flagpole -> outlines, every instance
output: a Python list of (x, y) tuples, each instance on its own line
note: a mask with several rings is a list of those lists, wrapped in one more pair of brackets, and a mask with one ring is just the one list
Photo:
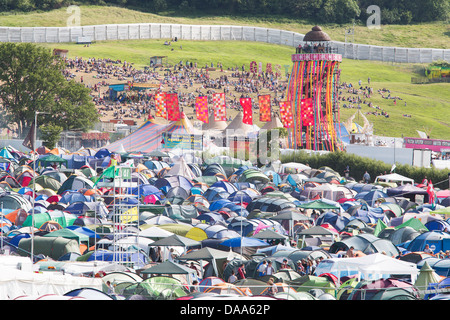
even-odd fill
[(34, 232), (35, 216), (34, 218), (35, 210), (35, 196), (36, 190), (35, 186), (36, 172), (36, 159), (37, 161), (36, 152), (36, 139), (37, 121), (37, 117), (38, 111), (35, 110), (34, 124), (33, 141), (32, 147), (33, 151), (33, 155), (34, 159), (33, 164), (33, 182), (32, 205), (33, 205), (32, 209), (32, 213), (31, 242), (31, 260), (33, 264), (34, 262)]
[(33, 145), (32, 145), (34, 161), (33, 162), (33, 190), (32, 205), (33, 205), (32, 209), (32, 213), (31, 246), (31, 260), (33, 264), (34, 262), (34, 232), (35, 216), (34, 218), (35, 212), (35, 202), (36, 190), (35, 186), (36, 172), (36, 163), (37, 159), (36, 152), (37, 128), (37, 115), (40, 114), (50, 114), (47, 112), (40, 112), (35, 110), (34, 126), (33, 141)]

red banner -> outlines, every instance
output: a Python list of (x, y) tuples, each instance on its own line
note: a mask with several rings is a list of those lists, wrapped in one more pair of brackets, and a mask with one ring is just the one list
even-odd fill
[(160, 117), (167, 118), (166, 106), (165, 101), (165, 92), (158, 92), (154, 95), (156, 112), (156, 117)]
[(225, 94), (223, 93), (217, 93), (213, 94), (213, 100), (214, 116), (214, 120), (217, 121), (226, 121), (226, 109)]
[(251, 98), (240, 98), (240, 103), (243, 109), (243, 123), (250, 125), (253, 125), (252, 107), (252, 103)]
[(266, 94), (268, 95), (262, 95), (258, 96), (260, 113), (260, 121), (263, 122), (270, 122), (271, 120), (271, 98), (270, 94)]
[(293, 118), (290, 101), (282, 101), (279, 103), (280, 109), (280, 114), (282, 123), (285, 128), (293, 128)]
[(208, 110), (208, 105), (207, 96), (200, 96), (196, 98), (195, 106), (197, 119), (205, 123), (209, 123)]
[(165, 98), (166, 103), (168, 119), (170, 121), (178, 121), (181, 119), (181, 115), (179, 107), (178, 99), (178, 95), (175, 93), (166, 93), (166, 100)]
[(306, 99), (302, 99), (301, 102), (301, 113), (302, 125), (305, 126), (314, 126), (314, 112), (312, 102), (312, 98), (308, 98)]

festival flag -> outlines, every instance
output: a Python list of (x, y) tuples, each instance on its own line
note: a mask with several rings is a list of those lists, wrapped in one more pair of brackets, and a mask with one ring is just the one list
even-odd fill
[(34, 151), (35, 149), (35, 142), (34, 138), (35, 134), (35, 123), (33, 120), (33, 122), (28, 133), (23, 142), (22, 145)]
[(252, 103), (251, 98), (240, 98), (240, 103), (243, 109), (243, 123), (250, 125), (253, 125), (252, 108)]
[(280, 114), (282, 123), (284, 128), (293, 128), (293, 118), (290, 101), (280, 101), (279, 105), (280, 107)]
[(271, 120), (271, 98), (270, 94), (266, 94), (268, 95), (262, 95), (258, 96), (259, 103), (260, 117), (260, 121), (263, 122), (270, 122)]
[(427, 188), (426, 192), (428, 193), (429, 197), (429, 203), (433, 205), (432, 208), (433, 209), (434, 209), (436, 202), (436, 193), (433, 185), (431, 179), (430, 181)]
[(312, 99), (310, 98), (306, 98), (308, 99), (302, 99), (301, 102), (301, 114), (302, 124), (305, 126), (313, 126), (314, 124), (314, 113), (312, 103)]
[(178, 98), (178, 94), (176, 93), (166, 93), (165, 97), (166, 97), (165, 101), (167, 110), (167, 119), (170, 121), (178, 121), (181, 119), (181, 115), (179, 107)]
[(157, 92), (154, 97), (155, 101), (156, 115), (156, 117), (162, 117), (166, 119), (167, 117), (166, 107), (165, 98), (166, 93), (164, 92)]
[(226, 109), (225, 94), (223, 93), (217, 93), (213, 94), (213, 100), (214, 116), (214, 120), (217, 121), (225, 121), (227, 120), (226, 115)]
[(209, 123), (208, 110), (208, 103), (207, 96), (198, 96), (196, 99), (196, 101), (195, 106), (197, 119), (205, 123)]

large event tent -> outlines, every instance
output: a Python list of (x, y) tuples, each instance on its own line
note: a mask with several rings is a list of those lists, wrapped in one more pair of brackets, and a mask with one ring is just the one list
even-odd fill
[(134, 132), (127, 136), (106, 146), (109, 151), (116, 152), (123, 152), (124, 149), (127, 152), (139, 152), (146, 153), (158, 149), (164, 149), (165, 145), (162, 143), (163, 133), (192, 134), (202, 134), (195, 129), (191, 123), (183, 113), (179, 121), (168, 122), (163, 120), (162, 121), (153, 119), (146, 122)]

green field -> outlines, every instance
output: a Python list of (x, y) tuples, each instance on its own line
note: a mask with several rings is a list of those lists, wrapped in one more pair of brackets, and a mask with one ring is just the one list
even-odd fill
[[(350, 82), (356, 86), (361, 79), (363, 86), (367, 85), (367, 77), (371, 78), (371, 85), (374, 89), (374, 93), (370, 100), (390, 115), (389, 119), (379, 116), (367, 115), (368, 120), (374, 124), (375, 134), (389, 136), (417, 136), (417, 130), (430, 132), (432, 138), (443, 139), (450, 139), (450, 84), (429, 84), (423, 85), (411, 84), (411, 78), (414, 74), (414, 65), (385, 63), (381, 62), (344, 59), (341, 65), (341, 82)], [(125, 41), (108, 41), (95, 43), (88, 47), (74, 44), (45, 44), (49, 48), (69, 49), (69, 57), (88, 57), (119, 59), (125, 61), (134, 63), (136, 67), (141, 68), (149, 64), (149, 57), (155, 55), (167, 56), (169, 64), (190, 61), (197, 62), (200, 67), (206, 64), (221, 62), (225, 68), (246, 65), (247, 71), (251, 61), (284, 65), (288, 66), (289, 72), (291, 64), (290, 57), (293, 52), (291, 47), (252, 42), (234, 41), (182, 41), (171, 46), (165, 46), (163, 40), (129, 40)], [(397, 96), (401, 98), (395, 106), (392, 100), (382, 99), (376, 90), (385, 88), (389, 89), (392, 96)], [(341, 108), (341, 120), (345, 120), (355, 113), (356, 109), (349, 109)], [(374, 110), (363, 105), (362, 112)], [(407, 119), (404, 114), (412, 115)], [(407, 106), (403, 106), (406, 100)]]
[[(118, 7), (94, 6), (80, 6), (80, 25), (113, 24), (138, 23), (165, 23), (231, 25), (247, 25), (287, 30), (298, 32), (304, 34), (311, 30), (312, 25), (310, 22), (276, 16), (272, 17), (241, 17), (219, 16), (169, 16), (152, 14)], [(364, 25), (355, 26), (354, 43), (404, 47), (448, 48), (450, 37), (450, 28), (447, 22), (437, 22), (412, 25), (382, 25), (381, 29), (369, 29)], [(67, 7), (47, 12), (35, 12), (20, 14), (6, 14), (0, 15), (0, 26), (22, 27), (61, 27), (66, 26), (71, 13), (67, 13)], [(352, 25), (322, 24), (323, 30), (327, 32), (334, 41), (345, 41), (345, 31)]]

